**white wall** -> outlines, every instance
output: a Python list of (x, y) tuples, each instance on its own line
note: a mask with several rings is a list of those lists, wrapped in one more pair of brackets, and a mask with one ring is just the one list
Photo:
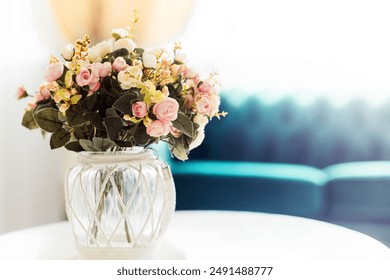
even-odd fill
[[(215, 68), (220, 74), (224, 89), (234, 88), (245, 89), (249, 92), (259, 92), (264, 100), (270, 102), (289, 94), (299, 102), (310, 102), (323, 95), (336, 104), (348, 102), (351, 97), (358, 95), (365, 97), (371, 102), (379, 103), (389, 96), (390, 86), (390, 39), (388, 28), (390, 24), (389, 10), (390, 2), (386, 0), (327, 0), (323, 1), (301, 0), (245, 0), (235, 1), (213, 0), (197, 0), (197, 5), (188, 27), (182, 39), (183, 51), (187, 53), (190, 61), (194, 66), (210, 69)], [(240, 95), (232, 98), (241, 99)]]
[[(27, 100), (16, 101), (15, 96), (16, 88), (22, 83), (33, 94), (43, 80), (43, 74), (48, 61), (51, 46), (40, 42), (35, 30), (30, 1), (26, 0), (2, 1), (0, 5), (1, 13), (0, 17), (1, 39), (0, 49), (1, 53), (0, 86), (1, 91), (0, 98), (0, 233), (40, 224), (52, 222), (65, 219), (63, 192), (63, 185), (65, 173), (75, 156), (64, 150), (51, 151), (47, 139), (43, 140), (39, 130), (31, 131), (21, 126), (21, 122)], [(53, 41), (57, 40), (56, 37), (51, 37)]]

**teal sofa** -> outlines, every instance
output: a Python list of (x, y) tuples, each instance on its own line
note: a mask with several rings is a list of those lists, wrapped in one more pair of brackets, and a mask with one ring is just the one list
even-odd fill
[(322, 171), (312, 167), (289, 164), (272, 164), (249, 162), (207, 161), (191, 161), (181, 164), (175, 163), (172, 167), (174, 175), (177, 193), (177, 209), (185, 210), (192, 209), (235, 210), (248, 211), (255, 211), (286, 214), (316, 218), (322, 217), (324, 209), (324, 187), (326, 180), (326, 175)]
[(319, 100), (310, 105), (301, 106), (289, 97), (272, 104), (265, 104), (259, 97), (250, 96), (237, 106), (228, 96), (238, 92), (228, 92), (222, 100), (221, 108), (230, 114), (222, 120), (214, 119), (206, 126), (206, 138), (202, 146), (190, 152), (190, 159), (185, 162), (178, 161), (165, 154), (165, 158), (170, 164), (175, 179), (177, 194), (177, 210), (206, 209), (256, 211), (302, 216), (328, 221), (378, 223), (390, 223), (390, 101), (379, 106), (371, 106), (363, 100), (356, 99), (342, 106), (334, 106), (326, 100)]

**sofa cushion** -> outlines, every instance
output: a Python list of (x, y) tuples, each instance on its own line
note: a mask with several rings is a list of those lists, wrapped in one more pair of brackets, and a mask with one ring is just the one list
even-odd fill
[(325, 183), (326, 177), (322, 171), (311, 167), (288, 164), (271, 164), (248, 162), (202, 161), (192, 161), (181, 163), (173, 163), (172, 167), (177, 193), (177, 210), (194, 209), (232, 210), (257, 211), (295, 215), (309, 217), (320, 217), (323, 210), (323, 202), (322, 187)]
[(356, 162), (333, 165), (323, 170), (328, 174), (328, 182), (325, 188), (325, 197), (328, 208), (327, 218), (333, 220), (359, 222), (390, 222), (390, 162), (384, 161), (374, 162)]

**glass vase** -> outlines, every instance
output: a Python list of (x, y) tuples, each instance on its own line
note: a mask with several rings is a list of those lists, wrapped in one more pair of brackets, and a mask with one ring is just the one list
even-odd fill
[(117, 152), (80, 152), (78, 158), (78, 163), (70, 169), (67, 175), (65, 187), (66, 212), (74, 233), (76, 247), (83, 258), (92, 259), (148, 259), (152, 258), (174, 212), (175, 206), (175, 187), (169, 166), (158, 158), (152, 149), (134, 149)]

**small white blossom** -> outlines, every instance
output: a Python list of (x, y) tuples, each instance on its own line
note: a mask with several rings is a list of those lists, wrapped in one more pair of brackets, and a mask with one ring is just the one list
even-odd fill
[(122, 89), (128, 89), (136, 87), (139, 87), (141, 83), (142, 73), (142, 69), (138, 67), (134, 66), (129, 66), (124, 70), (119, 72), (118, 75), (118, 80)]
[(162, 49), (160, 48), (155, 47), (153, 48), (149, 48), (145, 50), (144, 51), (143, 55), (152, 55), (156, 57), (159, 57), (161, 55), (162, 51)]
[(124, 28), (117, 28), (112, 30), (112, 36), (116, 39), (125, 38), (129, 36), (129, 32), (128, 29)]
[(204, 115), (198, 114), (196, 114), (193, 119), (193, 122), (199, 125), (201, 127), (199, 128), (204, 128), (207, 124), (209, 122), (208, 118)]
[(156, 68), (157, 64), (157, 60), (155, 56), (151, 54), (143, 54), (143, 63), (144, 67), (149, 68)]
[(62, 57), (67, 61), (71, 61), (74, 55), (75, 51), (74, 46), (72, 44), (68, 44), (66, 45), (62, 48), (61, 53)]
[(101, 62), (106, 55), (113, 50), (113, 45), (112, 40), (106, 40), (97, 44), (90, 49), (89, 49), (88, 53), (89, 55), (88, 57), (91, 62)]
[(132, 40), (128, 38), (124, 38), (117, 40), (114, 44), (114, 50), (117, 50), (123, 48), (127, 49), (130, 54), (133, 50), (134, 50), (136, 46), (133, 40)]

